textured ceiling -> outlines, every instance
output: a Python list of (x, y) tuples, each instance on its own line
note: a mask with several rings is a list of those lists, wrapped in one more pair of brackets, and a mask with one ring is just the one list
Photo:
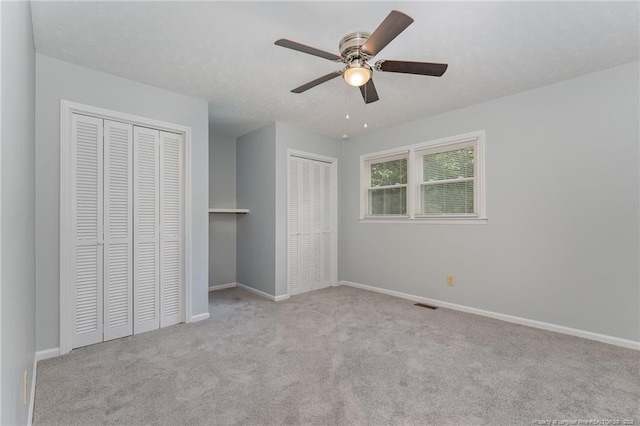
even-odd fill
[[(214, 2), (33, 2), (32, 6), (36, 49), (41, 54), (210, 101), (210, 124), (216, 133), (236, 137), (270, 122), (278, 121), (337, 137), (362, 133), (365, 120), (369, 131), (384, 128), (637, 60), (640, 48), (639, 2)], [(359, 91), (338, 78), (301, 94), (291, 94), (290, 89), (339, 68), (339, 64), (273, 45), (278, 38), (287, 38), (338, 54), (339, 38), (353, 31), (373, 31), (393, 8), (414, 17), (415, 22), (373, 59), (395, 59), (449, 63), (449, 68), (442, 78), (386, 73), (373, 74), (381, 101), (364, 106)], [(352, 119), (344, 120), (347, 110)]]

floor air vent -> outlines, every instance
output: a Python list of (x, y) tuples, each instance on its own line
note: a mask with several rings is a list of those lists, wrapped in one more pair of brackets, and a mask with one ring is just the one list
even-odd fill
[(415, 303), (414, 307), (415, 306), (426, 308), (434, 310), (438, 309), (438, 307), (422, 303)]

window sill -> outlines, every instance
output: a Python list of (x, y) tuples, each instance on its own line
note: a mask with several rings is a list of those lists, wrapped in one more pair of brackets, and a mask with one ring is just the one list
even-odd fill
[(427, 224), (434, 225), (432, 224), (453, 225), (483, 225), (488, 222), (488, 218), (468, 218), (470, 217), (462, 218), (423, 218), (419, 217), (415, 218), (403, 217), (380, 217), (378, 218), (370, 217), (359, 218), (359, 223), (385, 223), (400, 224), (398, 223), (407, 224)]

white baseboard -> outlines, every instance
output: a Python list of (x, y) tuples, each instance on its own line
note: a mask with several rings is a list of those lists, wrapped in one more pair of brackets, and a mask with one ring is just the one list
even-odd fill
[(255, 294), (275, 302), (275, 296), (271, 295), (267, 293), (248, 286), (240, 283), (236, 283), (237, 287), (241, 288)]
[(58, 348), (51, 348), (46, 350), (38, 351), (35, 354), (35, 360), (38, 361), (60, 356), (60, 349)]
[(29, 403), (28, 413), (27, 426), (31, 426), (33, 421), (35, 395), (37, 367), (38, 358), (37, 360), (37, 352), (34, 358), (33, 367), (31, 379), (31, 385)]
[(189, 323), (192, 323), (201, 321), (206, 320), (210, 318), (210, 314), (207, 312), (208, 313), (203, 313), (195, 315), (194, 315), (190, 318)]
[(212, 286), (209, 287), (209, 291), (214, 291), (231, 288), (235, 288), (237, 284), (238, 283), (232, 282), (234, 283), (230, 283)]
[(288, 295), (274, 296), (265, 292), (261, 291), (240, 283), (236, 283), (236, 286), (243, 289), (260, 296), (272, 301), (278, 302), (284, 300), (288, 299), (290, 296)]
[(50, 349), (35, 352), (34, 356), (33, 369), (31, 379), (31, 385), (27, 424), (29, 426), (31, 426), (33, 421), (35, 394), (37, 371), (37, 364), (39, 361), (55, 357), (60, 356), (60, 348), (52, 348)]
[(640, 342), (592, 332), (525, 318), (488, 311), (471, 307), (409, 294), (348, 281), (339, 281), (338, 284), (380, 293), (410, 300), (429, 304), (445, 308), (488, 317), (512, 323), (574, 336), (636, 350), (640, 350)]

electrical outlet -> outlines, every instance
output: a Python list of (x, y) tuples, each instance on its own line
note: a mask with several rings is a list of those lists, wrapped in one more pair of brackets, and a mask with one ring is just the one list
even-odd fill
[(455, 284), (455, 279), (454, 275), (447, 275), (447, 285), (450, 286), (454, 286)]
[(28, 401), (28, 397), (27, 399), (28, 394), (27, 390), (28, 384), (28, 373), (25, 369), (23, 379), (23, 404), (26, 405), (27, 405)]

